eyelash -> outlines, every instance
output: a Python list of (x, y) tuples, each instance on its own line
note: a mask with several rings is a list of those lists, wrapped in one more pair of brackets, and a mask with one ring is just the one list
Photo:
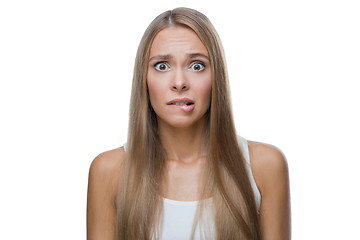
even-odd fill
[[(167, 71), (169, 67), (170, 68), (168, 64), (166, 63), (168, 62), (158, 62), (154, 64), (154, 68), (157, 70), (162, 72), (163, 71)], [(192, 62), (190, 66), (190, 70), (193, 66), (197, 65), (201, 65), (201, 69), (199, 70), (193, 70), (199, 72), (204, 70), (206, 67), (206, 66), (203, 62), (199, 61), (194, 61), (196, 62)], [(168, 68), (165, 70), (160, 70), (159, 68), (160, 64), (161, 66), (162, 64), (166, 66)]]
[(160, 70), (158, 67), (162, 64), (166, 66), (168, 68), (169, 68), (168, 64), (165, 62), (158, 62), (154, 64), (154, 68), (159, 71), (167, 71), (165, 70)]
[(191, 68), (196, 65), (201, 65), (202, 69), (201, 67), (201, 70), (193, 70), (195, 71), (199, 71), (197, 72), (203, 71), (206, 67), (206, 66), (203, 62), (197, 61), (195, 62), (193, 62), (190, 67)]

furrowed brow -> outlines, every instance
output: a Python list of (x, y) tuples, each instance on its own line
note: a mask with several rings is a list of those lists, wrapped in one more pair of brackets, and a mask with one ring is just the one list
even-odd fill
[(149, 59), (149, 62), (153, 60), (168, 60), (172, 58), (173, 58), (173, 56), (169, 54), (165, 54), (167, 55), (158, 55), (154, 56)]
[(201, 53), (192, 53), (190, 54), (186, 54), (190, 57), (188, 58), (192, 58), (190, 59), (200, 57), (207, 59), (209, 61), (210, 61), (208, 56), (205, 55)]

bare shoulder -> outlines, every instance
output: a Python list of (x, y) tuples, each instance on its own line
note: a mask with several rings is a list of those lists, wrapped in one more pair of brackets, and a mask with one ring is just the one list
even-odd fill
[(115, 197), (117, 190), (119, 176), (122, 164), (125, 159), (125, 152), (123, 147), (115, 149), (111, 150), (102, 153), (95, 157), (91, 164), (89, 174), (89, 188), (96, 189), (96, 193), (100, 191), (98, 189), (104, 190), (102, 189), (107, 189), (108, 194), (113, 198)]
[(291, 239), (291, 223), (290, 190), (288, 168), (287, 160), (281, 150), (272, 145), (256, 142), (248, 141), (250, 160), (252, 170), (256, 184), (261, 194), (260, 220), (260, 224), (262, 235), (262, 239), (278, 239), (287, 240)]
[(286, 158), (282, 151), (278, 148), (272, 145), (253, 141), (248, 141), (249, 151), (252, 171), (254, 175), (255, 181), (256, 181), (260, 191), (263, 193), (267, 190), (270, 184), (279, 181), (287, 181), (288, 177), (288, 166)]
[(273, 145), (259, 142), (252, 141), (248, 141), (249, 150), (250, 154), (251, 160), (252, 161), (256, 163), (260, 162), (262, 164), (271, 164), (269, 165), (278, 164), (283, 166), (283, 167), (288, 164), (284, 155), (280, 149)]
[(95, 158), (92, 162), (90, 168), (90, 175), (91, 173), (102, 174), (111, 174), (120, 170), (122, 162), (124, 161), (125, 157), (125, 152), (123, 147), (122, 147), (104, 152), (95, 157)]
[(122, 165), (125, 158), (125, 152), (122, 147), (99, 154), (92, 162), (90, 168), (88, 185), (87, 208), (87, 239), (91, 240), (96, 239), (115, 239), (116, 203), (115, 203), (118, 187), (118, 182)]

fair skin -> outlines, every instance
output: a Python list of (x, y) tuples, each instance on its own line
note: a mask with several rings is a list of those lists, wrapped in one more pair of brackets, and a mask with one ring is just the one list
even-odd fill
[[(189, 201), (200, 200), (198, 188), (201, 171), (206, 161), (204, 147), (205, 114), (209, 107), (211, 95), (211, 74), (209, 56), (206, 48), (198, 37), (192, 30), (181, 27), (169, 27), (159, 32), (156, 36), (151, 47), (149, 61), (147, 79), (150, 101), (158, 117), (159, 133), (161, 141), (167, 154), (165, 173), (161, 195), (166, 198), (182, 201)], [(251, 166), (256, 183), (262, 195), (260, 218), (262, 238), (266, 240), (276, 239), (285, 240), (290, 239), (290, 207), (288, 169), (285, 157), (278, 149), (273, 146), (249, 141), (249, 147)], [(87, 232), (88, 240), (99, 239), (115, 239), (115, 216), (116, 212), (115, 199), (121, 164), (125, 157), (125, 153), (123, 147), (100, 154), (91, 165), (89, 176), (87, 219)]]
[[(165, 176), (163, 197), (178, 200), (195, 200), (199, 199), (197, 186), (198, 188), (199, 177), (205, 158), (206, 154), (203, 149), (204, 140), (205, 120), (204, 116), (210, 105), (211, 83), (211, 73), (209, 57), (206, 48), (201, 41), (193, 31), (185, 28), (173, 27), (164, 30), (157, 34), (150, 50), (150, 58), (147, 79), (150, 101), (158, 117), (158, 122), (160, 137), (168, 157), (166, 166), (167, 170)], [(181, 102), (190, 101), (193, 108), (189, 112)], [(179, 105), (168, 103), (176, 101)]]

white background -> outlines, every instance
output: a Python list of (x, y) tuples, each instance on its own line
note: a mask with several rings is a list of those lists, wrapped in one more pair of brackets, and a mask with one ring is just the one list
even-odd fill
[(83, 1), (79, 0), (45, 1), (36, 0), (30, 1), (5, 0), (0, 3), (0, 192), (0, 239), (85, 239), (86, 221), (86, 202), (88, 169), (93, 158), (103, 151), (119, 147), (126, 141), (129, 101), (133, 66), (137, 47), (143, 32), (152, 19), (164, 11), (179, 6), (195, 8), (208, 16), (215, 26), (223, 42), (228, 63), (235, 121), (239, 133), (247, 139), (270, 143), (280, 148), (288, 159), (291, 183), (293, 239), (360, 239), (359, 228), (359, 142), (360, 38), (360, 10), (358, 1), (305, 0), (299, 1), (237, 1), (218, 1), (214, 4), (204, 0), (175, 2), (163, 1)]

